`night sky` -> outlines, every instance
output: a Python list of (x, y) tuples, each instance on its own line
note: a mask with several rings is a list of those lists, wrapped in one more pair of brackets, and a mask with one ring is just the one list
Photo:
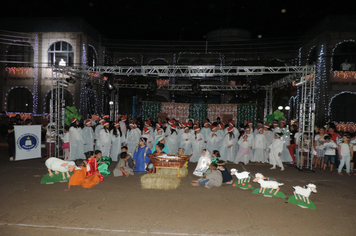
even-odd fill
[(204, 41), (207, 33), (212, 30), (223, 28), (241, 28), (250, 31), (253, 39), (260, 35), (264, 38), (286, 38), (300, 36), (318, 22), (328, 15), (356, 15), (356, 3), (330, 4), (326, 1), (305, 1), (277, 0), (273, 1), (263, 0), (254, 1), (224, 0), (196, 0), (164, 1), (132, 0), (128, 1), (84, 0), (65, 0), (59, 1), (45, 0), (20, 2), (18, 1), (5, 1), (2, 5), (1, 17), (15, 16), (48, 17), (78, 16), (83, 18), (109, 38), (116, 39), (151, 40), (167, 40)]

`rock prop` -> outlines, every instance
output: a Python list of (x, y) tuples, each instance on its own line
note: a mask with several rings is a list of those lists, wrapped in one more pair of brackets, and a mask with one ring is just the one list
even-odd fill
[(265, 180), (266, 178), (260, 173), (256, 173), (253, 182), (256, 182), (260, 184), (260, 188), (253, 191), (254, 194), (259, 194), (263, 195), (267, 197), (275, 197), (286, 198), (285, 194), (279, 191), (280, 189), (279, 185), (280, 186), (284, 185), (283, 183), (279, 183), (276, 181)]
[(304, 208), (316, 209), (316, 207), (312, 201), (308, 199), (311, 193), (311, 192), (316, 193), (317, 193), (316, 187), (315, 185), (310, 183), (304, 187), (297, 186), (293, 186), (294, 190), (293, 195), (289, 197), (288, 202), (295, 204), (296, 204), (301, 207)]

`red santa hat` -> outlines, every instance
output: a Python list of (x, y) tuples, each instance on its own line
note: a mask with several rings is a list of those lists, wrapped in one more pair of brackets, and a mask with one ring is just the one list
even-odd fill
[(172, 130), (173, 129), (176, 129), (177, 128), (176, 125), (171, 125)]
[(216, 130), (218, 128), (216, 126), (212, 126), (211, 128), (212, 130)]
[(143, 130), (145, 134), (149, 133), (151, 131), (147, 128), (145, 126)]
[(200, 131), (200, 128), (197, 126), (195, 126), (194, 129), (194, 131)]
[(158, 128), (156, 129), (157, 133), (163, 130), (159, 128)]
[(125, 116), (121, 116), (121, 121), (125, 122), (127, 119), (127, 117)]
[(252, 122), (250, 121), (247, 122), (248, 125), (252, 125)]
[(150, 126), (151, 124), (151, 122), (149, 121), (145, 121), (145, 126)]
[(170, 125), (174, 124), (175, 121), (172, 119), (168, 121), (169, 126)]
[(130, 126), (135, 126), (135, 124), (132, 120), (129, 125)]
[(104, 122), (102, 125), (104, 126), (109, 124), (109, 122), (105, 121)]
[(279, 121), (285, 123), (287, 122), (284, 120)]
[(119, 126), (121, 124), (119, 122), (115, 122), (114, 126)]
[(91, 124), (91, 120), (89, 119), (88, 118), (85, 122), (85, 124)]
[(220, 123), (219, 125), (221, 129), (224, 129), (225, 127), (223, 123)]
[(278, 125), (278, 122), (277, 121), (273, 121), (272, 124), (273, 125)]
[(75, 118), (71, 118), (71, 123), (73, 123), (77, 121), (77, 119)]
[(232, 132), (233, 131), (233, 127), (229, 127), (228, 130), (228, 132)]
[(161, 122), (157, 122), (156, 125), (156, 126), (161, 127), (162, 125), (162, 123)]
[(265, 124), (264, 127), (269, 128), (270, 128), (270, 125), (269, 124)]
[(99, 118), (99, 123), (104, 122), (105, 122), (105, 120), (101, 118)]
[(246, 131), (251, 129), (248, 127), (245, 128)]
[(234, 126), (235, 124), (234, 120), (232, 120), (229, 122), (229, 126), (230, 125)]

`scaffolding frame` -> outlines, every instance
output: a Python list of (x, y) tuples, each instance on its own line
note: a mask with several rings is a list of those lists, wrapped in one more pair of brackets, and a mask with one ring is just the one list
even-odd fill
[[(64, 133), (65, 120), (65, 111), (64, 88), (68, 87), (68, 83), (64, 79), (62, 74), (58, 71), (52, 69), (52, 77), (51, 90), (50, 107), (48, 128), (50, 133), (55, 135), (55, 140), (54, 157), (60, 157), (62, 153), (61, 152), (61, 142), (62, 144), (61, 138)], [(49, 154), (53, 153), (52, 152), (52, 148), (49, 144)]]

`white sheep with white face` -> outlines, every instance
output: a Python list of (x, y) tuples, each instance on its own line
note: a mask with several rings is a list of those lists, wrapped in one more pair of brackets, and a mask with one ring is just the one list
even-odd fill
[(276, 195), (280, 189), (279, 186), (285, 185), (283, 183), (279, 183), (276, 181), (268, 181), (264, 180), (267, 179), (260, 173), (256, 173), (255, 176), (255, 180), (254, 178), (253, 182), (258, 182), (260, 184), (260, 188), (259, 192), (260, 194), (262, 190), (262, 194), (264, 194), (266, 188), (271, 189), (269, 193), (273, 193), (272, 192), (275, 188), (276, 192), (273, 194)]
[(238, 184), (239, 184), (244, 180), (248, 178), (248, 181), (247, 182), (251, 181), (250, 180), (250, 172), (244, 171), (239, 173), (237, 170), (238, 169), (233, 168), (230, 170), (231, 174), (231, 175), (235, 175), (236, 176), (238, 180)]
[[(316, 193), (317, 193), (316, 186), (315, 184), (311, 184), (311, 183), (305, 186), (307, 187), (305, 188), (298, 186), (293, 186), (294, 190), (294, 194), (296, 201), (301, 200), (309, 205), (310, 205), (309, 197), (311, 193), (311, 192)], [(299, 200), (298, 198), (299, 196)]]

